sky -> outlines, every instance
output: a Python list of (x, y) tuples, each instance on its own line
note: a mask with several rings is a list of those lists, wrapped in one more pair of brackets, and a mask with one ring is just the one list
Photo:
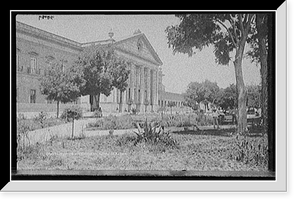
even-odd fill
[[(228, 66), (223, 66), (216, 64), (212, 46), (206, 48), (189, 58), (187, 54), (177, 53), (173, 55), (173, 50), (168, 47), (166, 30), (167, 26), (179, 24), (180, 22), (178, 18), (171, 14), (163, 15), (144, 15), (140, 14), (130, 15), (101, 15), (52, 15), (53, 19), (42, 19), (37, 15), (17, 15), (16, 20), (38, 28), (67, 38), (81, 43), (109, 39), (108, 34), (111, 29), (116, 39), (131, 35), (138, 29), (144, 33), (159, 56), (163, 63), (162, 68), (164, 74), (163, 81), (166, 91), (170, 92), (181, 93), (185, 92), (187, 85), (191, 82), (201, 82), (207, 79), (213, 82), (217, 82), (220, 87), (224, 88), (235, 82), (235, 76), (233, 63), (231, 61)], [(255, 63), (251, 63), (249, 59), (244, 58), (243, 63), (243, 70), (244, 80), (246, 85), (256, 85), (260, 83), (260, 75), (259, 68)]]

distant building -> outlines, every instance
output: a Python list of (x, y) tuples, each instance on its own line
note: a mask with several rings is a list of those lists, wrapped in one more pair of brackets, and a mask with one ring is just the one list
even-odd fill
[(181, 94), (169, 92), (163, 91), (160, 95), (158, 101), (158, 105), (161, 106), (167, 106), (169, 102), (173, 102), (175, 103), (175, 107), (179, 107), (184, 106), (184, 96)]
[[(32, 112), (36, 113), (41, 111), (52, 112), (56, 112), (56, 103), (46, 100), (45, 96), (41, 94), (39, 87), (39, 77), (44, 74), (44, 69), (50, 66), (54, 60), (61, 62), (63, 66), (70, 66), (82, 51), (86, 48), (92, 45), (104, 48), (108, 46), (113, 47), (117, 55), (123, 58), (127, 61), (131, 62), (131, 66), (127, 68), (131, 71), (128, 81), (128, 86), (122, 94), (115, 88), (109, 97), (100, 94), (100, 106), (103, 112), (122, 112), (134, 108), (141, 112), (151, 112), (155, 111), (164, 103), (168, 100), (175, 100), (179, 106), (182, 102), (182, 98), (178, 95), (172, 95), (162, 91), (162, 62), (146, 37), (141, 31), (137, 30), (133, 35), (119, 39), (113, 39), (114, 33), (110, 30), (108, 39), (92, 42), (84, 43), (80, 43), (58, 35), (36, 28), (20, 22), (16, 22), (16, 55), (17, 83), (16, 88), (17, 94), (16, 98), (17, 104), (17, 112)], [(89, 96), (82, 96), (74, 103), (80, 105), (85, 111), (89, 111), (94, 103)], [(72, 104), (61, 104), (61, 110), (71, 105)], [(159, 96), (162, 94), (167, 97)]]

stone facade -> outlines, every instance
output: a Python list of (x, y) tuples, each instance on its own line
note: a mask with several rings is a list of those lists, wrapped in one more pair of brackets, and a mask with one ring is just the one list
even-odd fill
[[(131, 66), (128, 68), (131, 72), (128, 81), (128, 88), (122, 93), (115, 88), (109, 97), (100, 94), (100, 106), (105, 113), (130, 111), (133, 108), (140, 112), (152, 112), (157, 110), (159, 106), (158, 101), (162, 86), (161, 78), (162, 73), (161, 69), (162, 63), (155, 51), (146, 37), (143, 33), (139, 32), (129, 37), (117, 40), (111, 38), (107, 40), (87, 43), (79, 43), (63, 37), (47, 32), (25, 24), (18, 22), (16, 24), (16, 52), (17, 86), (16, 84), (17, 94), (16, 99), (18, 112), (38, 112), (43, 111), (56, 112), (56, 102), (48, 102), (40, 92), (39, 85), (39, 77), (44, 74), (44, 70), (47, 66), (51, 66), (51, 62), (55, 60), (62, 63), (65, 66), (70, 66), (82, 51), (87, 47), (91, 45), (98, 45), (102, 47), (109, 46), (113, 47), (117, 55), (123, 58), (127, 61), (131, 62)], [(90, 96), (83, 96), (75, 102), (87, 111), (90, 110)], [(70, 106), (70, 104), (64, 104), (62, 107)]]

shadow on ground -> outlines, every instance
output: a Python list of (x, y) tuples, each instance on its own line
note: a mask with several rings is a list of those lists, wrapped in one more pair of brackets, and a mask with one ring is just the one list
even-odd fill
[[(215, 129), (211, 128), (195, 129), (192, 128), (184, 130), (177, 131), (173, 131), (172, 133), (176, 134), (180, 134), (199, 135), (204, 135), (230, 137), (235, 136), (236, 132), (236, 128), (234, 127), (230, 127), (232, 128), (225, 128)], [(262, 135), (262, 129), (260, 128), (249, 127), (248, 130), (247, 136), (252, 137), (261, 137)]]

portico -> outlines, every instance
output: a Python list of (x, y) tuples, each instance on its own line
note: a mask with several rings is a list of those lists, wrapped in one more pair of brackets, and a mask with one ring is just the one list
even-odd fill
[[(124, 59), (129, 63), (128, 70), (130, 70), (130, 74), (127, 81), (128, 85), (125, 91), (121, 92), (115, 88), (108, 97), (102, 94), (100, 96), (99, 106), (100, 106), (103, 112), (128, 112), (134, 109), (138, 112), (144, 113), (145, 112), (155, 112), (158, 108), (158, 100), (159, 88), (158, 84), (160, 76), (159, 76), (161, 68), (162, 62), (146, 37), (144, 33), (138, 32), (131, 36), (118, 40), (113, 39), (112, 32), (109, 40), (94, 42), (90, 43), (94, 45), (98, 44), (102, 47), (108, 46), (114, 49), (116, 55)], [(81, 104), (86, 105), (90, 104), (87, 97), (85, 95), (81, 100)]]

